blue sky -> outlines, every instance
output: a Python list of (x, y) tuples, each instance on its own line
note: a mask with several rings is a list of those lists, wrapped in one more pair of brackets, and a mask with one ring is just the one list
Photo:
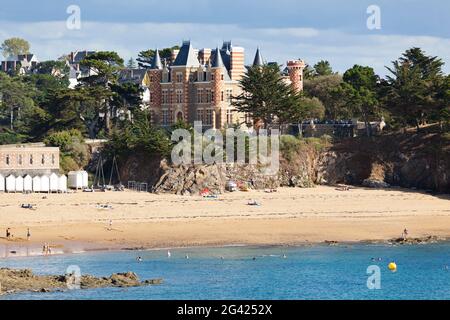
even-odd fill
[[(321, 59), (328, 59), (335, 69), (342, 72), (356, 63), (373, 66), (379, 74), (386, 74), (384, 66), (388, 65), (409, 47), (420, 46), (430, 54), (440, 56), (447, 64), (444, 71), (450, 72), (450, 0), (321, 0), (309, 1), (291, 0), (173, 0), (169, 1), (137, 0), (120, 1), (94, 0), (51, 0), (27, 1), (25, 11), (23, 2), (0, 0), (0, 41), (13, 36), (20, 36), (30, 41), (33, 51), (42, 60), (56, 58), (73, 50), (116, 50), (125, 58), (136, 57), (139, 51), (150, 48), (171, 46), (179, 43), (184, 39), (190, 39), (196, 47), (215, 47), (224, 40), (232, 40), (234, 44), (245, 47), (247, 63), (252, 60), (257, 46), (260, 46), (265, 60), (282, 63), (291, 58), (302, 58), (312, 64)], [(74, 4), (81, 8), (81, 30), (66, 29), (67, 7)], [(381, 8), (381, 30), (369, 30), (365, 24), (369, 15), (365, 12), (370, 4)]]

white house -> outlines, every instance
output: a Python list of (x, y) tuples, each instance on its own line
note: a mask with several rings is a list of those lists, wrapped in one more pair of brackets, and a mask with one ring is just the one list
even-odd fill
[(24, 190), (24, 178), (22, 176), (18, 176), (17, 178), (16, 176), (15, 183), (15, 192), (23, 192)]
[(82, 173), (82, 178), (83, 188), (87, 188), (89, 187), (89, 183), (88, 178), (89, 180), (88, 173), (85, 171), (80, 172)]
[(41, 178), (41, 192), (50, 192), (50, 180), (49, 176), (43, 175)]
[(39, 176), (35, 176), (32, 180), (32, 186), (33, 192), (38, 193), (42, 191), (41, 184), (41, 177)]
[(31, 176), (30, 175), (26, 175), (23, 179), (23, 191), (26, 192), (32, 192), (33, 190), (32, 185), (33, 187), (33, 180)]
[(63, 175), (61, 175), (58, 179), (58, 192), (62, 193), (66, 193), (67, 191), (67, 176)]
[(68, 184), (69, 188), (74, 189), (80, 189), (87, 188), (88, 186), (88, 173), (85, 171), (72, 171), (68, 173)]
[(5, 179), (6, 183), (5, 185), (6, 187), (6, 191), (9, 192), (15, 192), (16, 188), (15, 187), (15, 183), (16, 179), (14, 175), (10, 175)]
[(4, 192), (5, 190), (5, 180), (4, 176), (0, 174), (0, 192)]
[(54, 173), (53, 172), (50, 176), (49, 180), (50, 184), (49, 186), (50, 192), (58, 192), (58, 186), (59, 182), (58, 175)]

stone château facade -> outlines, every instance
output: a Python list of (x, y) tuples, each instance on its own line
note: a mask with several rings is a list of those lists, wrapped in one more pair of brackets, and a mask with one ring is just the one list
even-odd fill
[[(251, 124), (251, 120), (244, 114), (238, 112), (231, 104), (232, 97), (241, 94), (239, 82), (246, 73), (244, 48), (233, 46), (231, 42), (224, 42), (222, 48), (210, 49), (206, 48), (198, 50), (193, 48), (190, 41), (184, 41), (180, 49), (173, 52), (172, 57), (172, 63), (163, 62), (157, 49), (151, 68), (148, 72), (148, 86), (150, 90), (150, 98), (149, 109), (151, 113), (153, 123), (164, 126), (169, 126), (180, 120), (190, 123), (201, 120), (205, 128), (213, 128), (218, 129), (246, 123)], [(289, 61), (285, 77), (286, 81), (290, 83), (300, 92), (303, 88), (303, 70), (305, 66), (304, 61)], [(254, 65), (260, 65), (264, 63), (258, 48), (254, 61)]]

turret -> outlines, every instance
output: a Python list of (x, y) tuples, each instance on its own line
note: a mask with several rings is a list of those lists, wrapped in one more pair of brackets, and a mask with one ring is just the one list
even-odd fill
[(299, 92), (303, 91), (303, 70), (305, 69), (306, 65), (304, 61), (302, 60), (292, 60), (287, 62), (287, 66), (292, 88), (297, 92)]

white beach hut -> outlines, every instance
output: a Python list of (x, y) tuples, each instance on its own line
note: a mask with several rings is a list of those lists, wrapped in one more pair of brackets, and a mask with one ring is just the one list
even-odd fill
[(82, 189), (83, 187), (83, 177), (80, 171), (72, 171), (68, 173), (68, 184), (69, 188), (74, 189)]
[(54, 173), (53, 172), (50, 176), (50, 192), (58, 192), (58, 175)]
[(58, 192), (62, 193), (66, 193), (67, 191), (67, 176), (64, 175), (60, 175), (58, 179)]
[(41, 177), (39, 176), (34, 176), (32, 180), (32, 186), (33, 192), (38, 193), (42, 191), (41, 184)]
[(25, 175), (23, 178), (23, 191), (26, 192), (32, 192), (33, 190), (32, 186), (33, 184), (33, 180), (31, 176), (29, 175)]
[(9, 192), (15, 192), (15, 181), (16, 179), (14, 175), (8, 175), (10, 176), (6, 177), (5, 182), (6, 191)]
[(49, 176), (45, 175), (44, 175), (40, 177), (41, 183), (41, 192), (47, 192), (47, 194), (50, 190), (50, 180)]
[(0, 192), (4, 192), (5, 190), (5, 178), (4, 176), (0, 174)]
[(88, 188), (89, 186), (88, 178), (88, 173), (85, 171), (81, 171), (82, 176), (82, 180), (83, 188)]
[(16, 176), (15, 183), (15, 192), (23, 192), (24, 190), (24, 178), (22, 176), (18, 176), (17, 178)]

